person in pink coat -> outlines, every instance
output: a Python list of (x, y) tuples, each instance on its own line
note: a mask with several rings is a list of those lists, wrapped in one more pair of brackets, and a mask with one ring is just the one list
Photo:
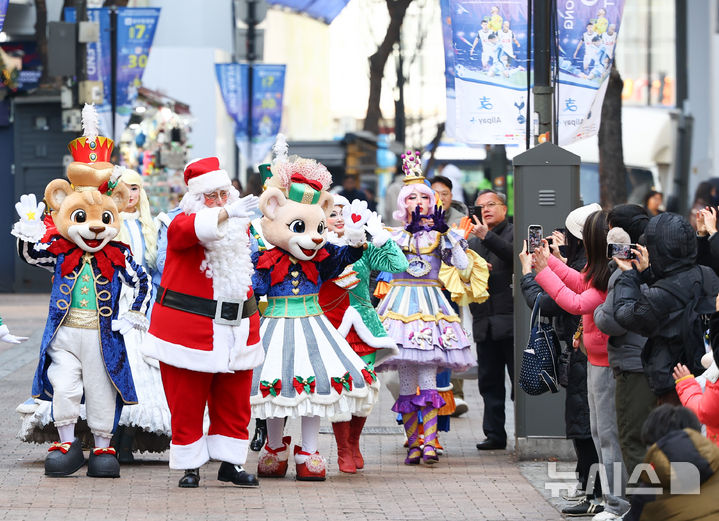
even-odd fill
[[(629, 504), (614, 487), (614, 462), (622, 463), (622, 491), (626, 485), (627, 474), (624, 468), (619, 442), (615, 406), (615, 382), (612, 370), (609, 366), (607, 346), (608, 336), (600, 331), (595, 324), (593, 314), (595, 309), (605, 301), (610, 273), (606, 252), (607, 219), (606, 213), (592, 206), (579, 208), (575, 212), (593, 212), (585, 219), (582, 235), (587, 255), (587, 264), (581, 272), (572, 269), (551, 254), (547, 241), (543, 240), (540, 248), (535, 249), (533, 256), (536, 273), (535, 280), (558, 305), (568, 312), (582, 317), (579, 328), (574, 336), (574, 348), (585, 348), (588, 359), (587, 378), (591, 433), (599, 456), (599, 462), (606, 472), (607, 483), (602, 482), (604, 505), (603, 519), (619, 519), (629, 508)], [(587, 513), (602, 513), (601, 504), (595, 509)]]
[[(677, 393), (681, 401), (682, 405), (692, 410), (706, 427), (706, 436), (719, 446), (719, 384), (718, 380), (719, 372), (716, 361), (716, 355), (712, 356), (709, 352), (702, 360), (703, 365), (709, 368), (697, 379), (684, 364), (676, 364), (673, 372)], [(710, 339), (713, 351), (719, 354), (719, 295), (716, 302), (716, 312), (712, 314), (710, 321)], [(704, 393), (699, 380), (705, 380)]]

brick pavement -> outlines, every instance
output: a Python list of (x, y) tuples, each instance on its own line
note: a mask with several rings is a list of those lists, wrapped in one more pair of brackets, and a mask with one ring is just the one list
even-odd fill
[[(355, 475), (340, 474), (336, 467), (334, 438), (331, 434), (320, 434), (320, 452), (330, 459), (328, 481), (316, 484), (295, 482), (292, 466), (286, 479), (262, 481), (258, 490), (239, 489), (215, 480), (219, 464), (213, 462), (203, 467), (200, 489), (182, 490), (177, 487), (179, 471), (169, 471), (166, 455), (138, 455), (139, 463), (122, 467), (122, 478), (115, 480), (92, 479), (84, 476), (85, 468), (69, 478), (53, 479), (43, 476), (43, 463), (46, 447), (22, 443), (15, 438), (20, 423), (14, 407), (28, 397), (46, 311), (47, 295), (1, 295), (0, 314), (16, 334), (31, 333), (30, 341), (0, 352), (0, 514), (0, 520), (53, 520), (57, 519), (90, 520), (183, 520), (188, 519), (315, 520), (340, 518), (349, 521), (366, 519), (379, 520), (559, 520), (562, 516), (523, 476), (511, 452), (479, 453), (474, 444), (482, 438), (480, 401), (474, 381), (468, 381), (464, 391), (472, 409), (464, 417), (452, 420), (452, 432), (440, 434), (447, 452), (436, 466), (409, 467), (404, 465), (403, 439), (390, 412), (391, 396), (383, 390), (380, 400), (367, 424), (369, 430), (386, 434), (366, 434), (361, 441), (367, 467)], [(299, 433), (299, 421), (290, 419), (287, 432), (296, 439)], [(246, 467), (252, 471), (256, 468), (257, 454), (251, 452)]]

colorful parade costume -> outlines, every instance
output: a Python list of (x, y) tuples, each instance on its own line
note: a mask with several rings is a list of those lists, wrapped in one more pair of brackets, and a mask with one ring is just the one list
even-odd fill
[[(380, 271), (395, 273), (407, 269), (408, 263), (402, 251), (390, 237), (390, 233), (383, 229), (380, 218), (375, 213), (366, 224), (372, 240), (359, 260), (346, 268), (340, 276), (323, 284), (319, 296), (319, 302), (329, 320), (347, 340), (352, 348), (368, 365), (370, 375), (375, 376), (374, 365), (379, 361), (398, 354), (398, 349), (393, 339), (388, 336), (372, 304), (369, 289), (370, 271)], [(345, 414), (336, 416), (331, 419), (338, 449), (338, 464), (341, 471), (351, 473), (364, 467), (364, 461), (359, 448), (359, 441), (362, 430), (371, 409), (351, 415)], [(332, 243), (341, 244), (347, 242), (342, 238), (335, 235)]]
[[(194, 161), (185, 167), (185, 179), (189, 190), (180, 203), (182, 212), (175, 216), (168, 228), (166, 260), (154, 308), (147, 342), (143, 343), (144, 355), (159, 360), (165, 394), (171, 414), (172, 440), (170, 447), (170, 468), (186, 470), (179, 482), (180, 487), (198, 487), (200, 478), (198, 468), (211, 459), (223, 461), (217, 479), (248, 487), (258, 485), (256, 478), (243, 470), (249, 446), (247, 427), (250, 419), (249, 392), (253, 368), (262, 362), (264, 354), (259, 340), (259, 315), (251, 284), (252, 265), (250, 259), (248, 228), (250, 214), (257, 204), (257, 197), (250, 196), (240, 199), (226, 172), (219, 168), (219, 159), (212, 157)], [(209, 411), (209, 430), (204, 433), (203, 418), (206, 407)]]
[(265, 243), (275, 247), (254, 255), (256, 267), (252, 282), (258, 295), (267, 295), (268, 305), (262, 317), (261, 335), (265, 353), (265, 362), (255, 369), (251, 394), (252, 411), (255, 417), (267, 419), (268, 439), (257, 464), (260, 477), (283, 477), (287, 471), (290, 439), (282, 436), (285, 417), (302, 417), (302, 445), (294, 448), (298, 480), (325, 480), (326, 464), (316, 449), (320, 418), (362, 412), (377, 400), (379, 385), (370, 369), (324, 315), (318, 303), (318, 293), (322, 282), (338, 276), (347, 265), (359, 260), (364, 251), (364, 225), (369, 214), (366, 210), (354, 212), (355, 221), (348, 231), (351, 237), (348, 246), (340, 247), (326, 243), (326, 218), (332, 206), (332, 198), (325, 190), (332, 180), (325, 167), (314, 161), (300, 158), (288, 160), (285, 147), (276, 147), (277, 157), (272, 165), (272, 177), (260, 199), (260, 208), (263, 212), (262, 229)]
[[(78, 470), (85, 463), (80, 440), (74, 435), (83, 397), (87, 414), (87, 423), (93, 435), (95, 448), (90, 455), (87, 474), (94, 477), (119, 477), (119, 464), (109, 443), (124, 405), (136, 403), (137, 399), (123, 338), (132, 328), (143, 329), (148, 325), (144, 315), (150, 296), (148, 276), (140, 265), (135, 262), (127, 245), (110, 241), (117, 235), (120, 224), (118, 206), (123, 209), (128, 199), (128, 188), (112, 177), (113, 165), (104, 161), (112, 151), (112, 141), (96, 135), (97, 117), (91, 107), (86, 106), (82, 116), (86, 136), (73, 141), (69, 147), (76, 161), (69, 165), (67, 174), (72, 186), (66, 180), (53, 180), (45, 189), (45, 197), (52, 211), (52, 218), (42, 222), (44, 203), (36, 204), (34, 195), (24, 196), (16, 207), (22, 219), (13, 228), (21, 258), (28, 263), (50, 270), (54, 273), (48, 320), (41, 344), (40, 357), (33, 384), (32, 397), (52, 401), (52, 411), (60, 442), (52, 445), (45, 461), (45, 473), (50, 476), (66, 476)], [(120, 316), (118, 302), (122, 284), (133, 286), (135, 297), (130, 310)]]
[[(400, 383), (400, 395), (392, 410), (401, 413), (408, 439), (408, 456), (404, 463), (412, 464), (436, 462), (437, 412), (446, 403), (436, 388), (436, 372), (442, 368), (463, 371), (476, 364), (471, 352), (471, 345), (457, 315), (442, 292), (443, 285), (438, 277), (443, 265), (451, 266), (460, 271), (472, 271), (470, 261), (466, 253), (467, 241), (444, 223), (442, 210), (434, 206), (434, 194), (425, 184), (420, 168), (418, 155), (409, 152), (404, 156), (405, 186), (399, 194), (396, 218), (405, 220), (407, 227), (392, 232), (392, 237), (407, 257), (408, 267), (406, 271), (393, 277), (388, 292), (379, 305), (377, 311), (387, 332), (397, 342), (399, 354), (378, 364), (378, 371), (398, 369)], [(435, 207), (434, 213), (421, 215), (419, 202), (414, 211), (410, 211), (406, 203), (410, 201), (424, 200), (428, 208)], [(418, 415), (421, 411), (424, 428), (424, 448), (420, 449), (418, 431)]]

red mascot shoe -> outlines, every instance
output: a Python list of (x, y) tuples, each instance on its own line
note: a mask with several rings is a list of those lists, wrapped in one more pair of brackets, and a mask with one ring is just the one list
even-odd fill
[(258, 469), (257, 476), (263, 478), (281, 478), (285, 476), (288, 468), (289, 448), (291, 441), (291, 437), (287, 436), (283, 438), (283, 446), (276, 449), (270, 449), (266, 443), (258, 459)]
[[(312, 454), (302, 451), (300, 446), (295, 446), (294, 450), (296, 466), (296, 479), (299, 481), (324, 481), (326, 478), (326, 460), (317, 452)], [(297, 455), (308, 456), (307, 460), (303, 463), (297, 463)]]

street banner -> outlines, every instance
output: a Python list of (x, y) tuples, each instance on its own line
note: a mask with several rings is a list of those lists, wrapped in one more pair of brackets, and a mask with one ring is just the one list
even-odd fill
[(594, 1), (558, 0), (557, 4), (558, 8), (559, 71), (557, 88), (558, 94), (558, 145), (566, 145), (581, 139), (598, 134), (602, 104), (608, 81), (608, 77), (612, 63), (624, 5), (624, 0), (598, 2)]
[(442, 31), (445, 55), (446, 104), (446, 113), (445, 134), (449, 137), (455, 137), (456, 117), (455, 80), (453, 35), (452, 28), (452, 20), (450, 6), (450, 0), (440, 0), (440, 6)]
[(246, 65), (235, 63), (215, 64), (217, 78), (221, 93), (223, 99), (228, 113), (235, 123), (235, 137), (238, 147), (242, 141), (246, 143), (247, 139), (248, 81), (248, 69)]
[(285, 75), (285, 65), (257, 64), (253, 65), (252, 133), (251, 146), (249, 146), (248, 131), (248, 117), (249, 69), (247, 64), (227, 63), (229, 64), (216, 64), (216, 72), (220, 88), (228, 113), (236, 123), (235, 137), (242, 156), (252, 165), (256, 162), (262, 161), (271, 148), (280, 129)]
[(268, 4), (279, 7), (287, 8), (298, 13), (305, 14), (309, 16), (325, 23), (329, 25), (349, 2), (349, 0), (267, 0)]
[(253, 67), (253, 95), (252, 112), (253, 118), (252, 141), (252, 149), (250, 161), (261, 161), (271, 149), (280, 128), (282, 113), (286, 65), (259, 64)]
[(527, 76), (531, 70), (530, 53), (527, 43), (528, 28), (527, 15), (527, 2), (523, 0), (450, 0), (453, 51), (454, 55), (455, 119), (455, 137), (458, 141), (470, 144), (521, 144), (525, 142), (527, 105), (528, 101)]
[(0, 31), (2, 31), (7, 10), (9, 0), (0, 0)]
[[(111, 39), (110, 8), (89, 8), (87, 12), (88, 20), (99, 24), (100, 33), (98, 41), (88, 43), (86, 60), (87, 80), (101, 83), (103, 87), (103, 102), (95, 105), (99, 118), (101, 135), (112, 136), (112, 116), (111, 83), (112, 79), (111, 70)], [(74, 8), (69, 7), (65, 9), (65, 22), (76, 23), (76, 13)]]
[(115, 93), (116, 107), (115, 138), (119, 139), (127, 124), (134, 108), (134, 104), (151, 48), (160, 13), (160, 8), (118, 8), (117, 13), (117, 48), (116, 86)]

